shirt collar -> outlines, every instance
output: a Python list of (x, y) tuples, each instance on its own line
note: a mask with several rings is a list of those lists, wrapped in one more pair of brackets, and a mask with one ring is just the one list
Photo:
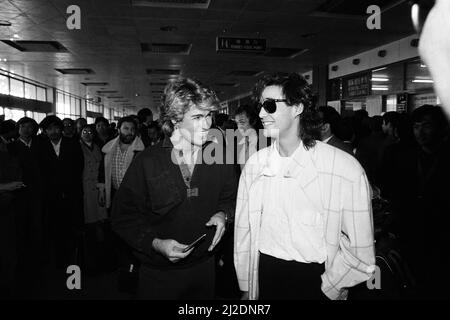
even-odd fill
[[(309, 155), (302, 141), (292, 155), (289, 157), (291, 160), (285, 169), (284, 174), (285, 177), (294, 177), (298, 174), (298, 170), (307, 166), (308, 164), (308, 159)], [(275, 162), (276, 164), (276, 157), (280, 157), (280, 155), (275, 141), (270, 147), (269, 153), (266, 159), (265, 163), (261, 172), (261, 175), (270, 176), (276, 176)]]
[(55, 144), (56, 143), (52, 143), (54, 142), (50, 140), (51, 143), (56, 147), (60, 145), (62, 140), (62, 138), (60, 138), (58, 142)]
[(325, 143), (328, 143), (334, 136), (335, 135), (332, 135), (321, 142)]
[(30, 141), (28, 143), (24, 140), (21, 138), (18, 139), (26, 146), (29, 147), (31, 147), (32, 141), (32, 139), (30, 139)]
[(0, 138), (3, 142), (4, 144), (8, 144), (9, 142), (2, 136), (0, 136)]

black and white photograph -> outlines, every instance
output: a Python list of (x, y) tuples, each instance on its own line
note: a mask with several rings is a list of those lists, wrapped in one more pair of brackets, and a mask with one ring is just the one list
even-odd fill
[(425, 301), (450, 299), (450, 157), (450, 0), (0, 0), (0, 301), (144, 301), (181, 319), (276, 318), (287, 300), (291, 309), (306, 301), (328, 305), (339, 299), (348, 306), (361, 301)]

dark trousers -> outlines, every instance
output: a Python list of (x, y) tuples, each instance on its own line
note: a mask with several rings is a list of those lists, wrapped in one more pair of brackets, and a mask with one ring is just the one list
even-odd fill
[(148, 266), (141, 266), (140, 270), (138, 296), (140, 300), (210, 300), (214, 298), (215, 284), (215, 269), (214, 256), (206, 260), (190, 267), (182, 269), (170, 269), (162, 270), (149, 268)]
[(74, 222), (74, 215), (78, 213), (74, 207), (73, 202), (61, 197), (55, 198), (48, 205), (47, 210), (47, 239), (50, 251), (56, 267), (64, 269), (71, 265), (76, 263), (77, 235), (77, 229), (78, 225)]
[(294, 261), (286, 261), (267, 255), (260, 253), (259, 272), (259, 300), (325, 300), (328, 298), (321, 292), (321, 275), (324, 271), (324, 264), (312, 263), (302, 263)]
[(216, 254), (216, 297), (224, 299), (240, 299), (241, 295), (237, 278), (233, 257), (234, 232), (232, 226), (225, 234), (218, 246), (218, 250)]
[[(133, 254), (132, 249), (118, 234), (114, 233), (112, 239), (113, 245), (116, 252), (116, 256), (118, 267), (123, 271), (129, 270), (131, 264), (135, 270), (139, 265), (139, 261)], [(117, 192), (113, 187), (111, 190), (111, 203), (112, 203)], [(110, 217), (111, 215), (112, 206), (108, 213)]]
[(15, 214), (13, 202), (15, 196), (9, 192), (7, 193), (0, 193), (0, 299), (8, 298), (12, 298), (13, 290), (15, 282), (15, 271), (17, 263), (16, 237), (15, 220)]

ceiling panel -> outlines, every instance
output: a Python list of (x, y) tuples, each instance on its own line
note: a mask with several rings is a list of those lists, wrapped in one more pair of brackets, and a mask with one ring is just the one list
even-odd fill
[[(0, 27), (0, 39), (8, 40), (16, 33), (20, 40), (35, 40), (58, 41), (68, 49), (69, 53), (45, 53), (21, 52), (0, 42), (0, 57), (9, 60), (0, 62), (0, 66), (23, 76), (64, 89), (81, 96), (95, 96), (100, 87), (87, 87), (79, 83), (89, 81), (110, 83), (101, 90), (113, 90), (139, 108), (146, 106), (156, 108), (153, 97), (159, 97), (161, 88), (150, 86), (150, 82), (167, 82), (168, 76), (148, 75), (146, 69), (180, 69), (182, 75), (195, 77), (216, 88), (220, 98), (225, 99), (250, 90), (256, 79), (252, 77), (233, 76), (229, 73), (234, 70), (283, 71), (310, 71), (314, 63), (325, 63), (343, 58), (404, 37), (414, 33), (409, 19), (409, 7), (405, 2), (382, 15), (382, 30), (370, 31), (366, 28), (364, 19), (346, 19), (331, 17), (318, 17), (310, 14), (326, 0), (212, 0), (208, 10), (196, 9), (174, 9), (131, 6), (131, 1), (115, 0), (76, 0), (81, 9), (81, 30), (68, 30), (66, 26), (66, 8), (75, 3), (71, 0), (1, 0), (0, 5), (0, 19), (11, 21), (12, 27)], [(308, 52), (291, 59), (238, 54), (217, 54), (216, 47), (216, 36), (266, 38), (270, 47), (309, 48)], [(142, 53), (140, 44), (153, 42), (168, 43), (192, 43), (190, 55), (158, 54)], [(95, 74), (81, 75), (60, 74), (54, 68), (89, 68), (95, 70)], [(216, 83), (239, 83), (238, 87), (217, 86)], [(172, 31), (162, 31), (161, 27), (174, 27)], [(113, 106), (122, 107), (114, 101)]]

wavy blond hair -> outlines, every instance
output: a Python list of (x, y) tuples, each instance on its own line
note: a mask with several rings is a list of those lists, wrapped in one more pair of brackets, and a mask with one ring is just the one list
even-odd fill
[(170, 82), (166, 87), (164, 91), (163, 103), (160, 107), (160, 121), (163, 132), (170, 137), (174, 130), (173, 120), (176, 122), (182, 121), (185, 114), (193, 105), (201, 110), (214, 111), (219, 108), (219, 102), (216, 93), (211, 89), (205, 86), (199, 82), (190, 78), (184, 78), (180, 77), (174, 81)]

